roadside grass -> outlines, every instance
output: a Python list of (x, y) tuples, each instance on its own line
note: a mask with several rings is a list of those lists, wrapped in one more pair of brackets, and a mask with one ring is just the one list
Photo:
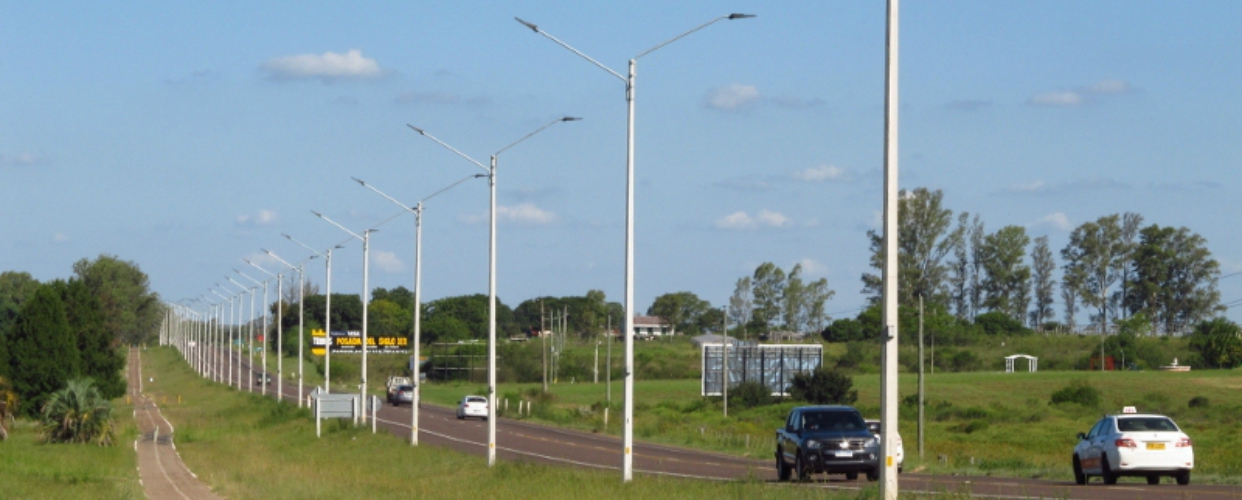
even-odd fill
[[(928, 472), (1063, 479), (1071, 478), (1069, 463), (1077, 432), (1088, 430), (1102, 414), (1119, 412), (1124, 405), (1172, 416), (1194, 440), (1196, 457), (1195, 482), (1242, 483), (1242, 407), (1236, 394), (1242, 386), (1242, 371), (1208, 370), (1188, 373), (1140, 372), (940, 373), (926, 376), (925, 435), (925, 460), (918, 459), (917, 406), (908, 403), (901, 406), (899, 428), (904, 443), (906, 471), (921, 469)], [(731, 406), (729, 418), (723, 417), (720, 399), (699, 397), (699, 380), (639, 380), (636, 385), (635, 432), (643, 440), (762, 458), (771, 456), (775, 446), (771, 438), (790, 408), (800, 403), (788, 401), (747, 409)], [(603, 426), (602, 411), (606, 404), (604, 383), (553, 384), (545, 396), (539, 384), (501, 384), (498, 390), (502, 415), (595, 432), (619, 434), (623, 384), (614, 380), (610, 424)], [(1085, 379), (1104, 395), (1102, 408), (1048, 404), (1052, 393), (1073, 381)], [(423, 386), (424, 401), (451, 406), (465, 394), (485, 394), (485, 384), (459, 383), (428, 383)], [(869, 418), (879, 418), (879, 376), (860, 375), (853, 377), (860, 396), (856, 405)], [(916, 393), (916, 375), (902, 373), (899, 382), (903, 399)], [(1188, 401), (1195, 396), (1206, 397), (1213, 405), (1206, 408), (1189, 408)], [(529, 416), (516, 414), (519, 398), (533, 403)], [(509, 399), (507, 413), (503, 401)]]
[(34, 498), (47, 499), (145, 499), (136, 466), (137, 460), (133, 445), (137, 432), (130, 409), (121, 398), (114, 401), (114, 417), (117, 421), (116, 445), (107, 447), (75, 444), (43, 444), (37, 440), (37, 422), (27, 419), (17, 419), (7, 441), (0, 442), (0, 497), (18, 499)]
[[(621, 485), (618, 472), (503, 461), (488, 469), (485, 458), (429, 446), (411, 447), (403, 439), (382, 432), (373, 436), (366, 427), (355, 428), (337, 420), (324, 427), (324, 437), (316, 440), (309, 411), (203, 380), (190, 370), (171, 348), (154, 348), (143, 352), (144, 374), (155, 379), (143, 387), (150, 394), (163, 401), (162, 411), (175, 427), (177, 447), (186, 465), (217, 493), (228, 498), (345, 498), (361, 495), (371, 498), (404, 498), (415, 497), (476, 499), (489, 497), (559, 499), (601, 498), (772, 499), (825, 498), (824, 490), (748, 480), (722, 482), (689, 480), (639, 474), (632, 483)], [(872, 498), (875, 491), (872, 487), (861, 492), (828, 492), (827, 498)]]

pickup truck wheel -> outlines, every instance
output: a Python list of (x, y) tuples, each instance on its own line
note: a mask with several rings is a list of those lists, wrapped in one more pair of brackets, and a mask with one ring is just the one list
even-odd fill
[(809, 480), (810, 472), (809, 468), (804, 463), (801, 453), (798, 452), (795, 463), (795, 469), (797, 472), (798, 481), (805, 482)]
[(791, 476), (791, 469), (784, 463), (783, 452), (779, 449), (778, 449), (775, 456), (777, 473), (779, 481), (788, 481)]
[(846, 479), (850, 481), (855, 481), (857, 480), (859, 475), (858, 472), (847, 472), (845, 475)]
[(880, 473), (878, 467), (877, 469), (873, 469), (867, 472), (867, 477), (868, 481), (878, 481), (880, 478)]

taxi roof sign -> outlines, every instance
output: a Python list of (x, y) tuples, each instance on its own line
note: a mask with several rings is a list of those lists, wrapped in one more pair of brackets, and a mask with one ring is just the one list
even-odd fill
[(1123, 407), (1123, 414), (1136, 414), (1137, 412), (1136, 407), (1134, 406), (1125, 406), (1127, 407)]

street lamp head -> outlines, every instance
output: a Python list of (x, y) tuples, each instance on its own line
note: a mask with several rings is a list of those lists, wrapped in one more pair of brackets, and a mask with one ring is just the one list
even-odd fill
[(363, 186), (367, 186), (367, 184), (363, 181), (355, 177), (351, 177), (351, 179)]
[(580, 121), (583, 119), (580, 117), (572, 117), (566, 116), (561, 119), (562, 122)]
[(320, 218), (321, 218), (325, 217), (320, 213), (316, 211), (312, 210), (311, 209), (312, 214)]
[(749, 14), (733, 13), (726, 18), (730, 20), (740, 19), (753, 18), (757, 15)]
[(514, 19), (518, 22), (534, 31), (534, 32), (538, 33), (539, 31), (538, 27), (534, 24), (526, 21), (516, 17)]
[(425, 131), (422, 129), (409, 124), (407, 124), (407, 126), (421, 135), (426, 135)]

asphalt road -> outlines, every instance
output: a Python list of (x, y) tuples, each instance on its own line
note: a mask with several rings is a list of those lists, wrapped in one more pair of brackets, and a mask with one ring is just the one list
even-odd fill
[[(1242, 499), (1242, 486), (1199, 485), (1177, 486), (1168, 477), (1158, 485), (1147, 485), (1144, 478), (1121, 478), (1117, 485), (1103, 485), (1097, 477), (1083, 487), (1070, 480), (1061, 481), (1033, 479), (905, 473), (899, 477), (901, 492), (941, 493), (945, 492), (966, 493), (976, 497), (1017, 499), (1048, 498), (1075, 500), (1183, 499)], [(497, 457), (504, 460), (522, 460), (568, 466), (612, 470), (621, 475), (621, 438), (501, 418), (497, 422)], [(733, 480), (749, 478), (777, 483), (773, 459), (759, 460), (635, 441), (634, 470), (636, 475), (662, 475), (704, 480)], [(479, 455), (486, 455), (487, 437), (486, 422), (479, 420), (457, 420), (453, 409), (423, 403), (420, 407), (420, 445), (439, 446)], [(409, 406), (395, 407), (386, 403), (378, 413), (377, 428), (409, 439), (412, 415)], [(871, 484), (864, 479), (849, 481), (842, 475), (818, 475), (814, 481), (799, 484), (803, 487), (846, 490), (858, 490)], [(285, 380), (282, 398), (295, 405), (298, 397), (296, 381)], [(1066, 450), (1068, 468), (1070, 450)], [(273, 385), (267, 389), (274, 395)], [(243, 358), (242, 367), (249, 366)]]

